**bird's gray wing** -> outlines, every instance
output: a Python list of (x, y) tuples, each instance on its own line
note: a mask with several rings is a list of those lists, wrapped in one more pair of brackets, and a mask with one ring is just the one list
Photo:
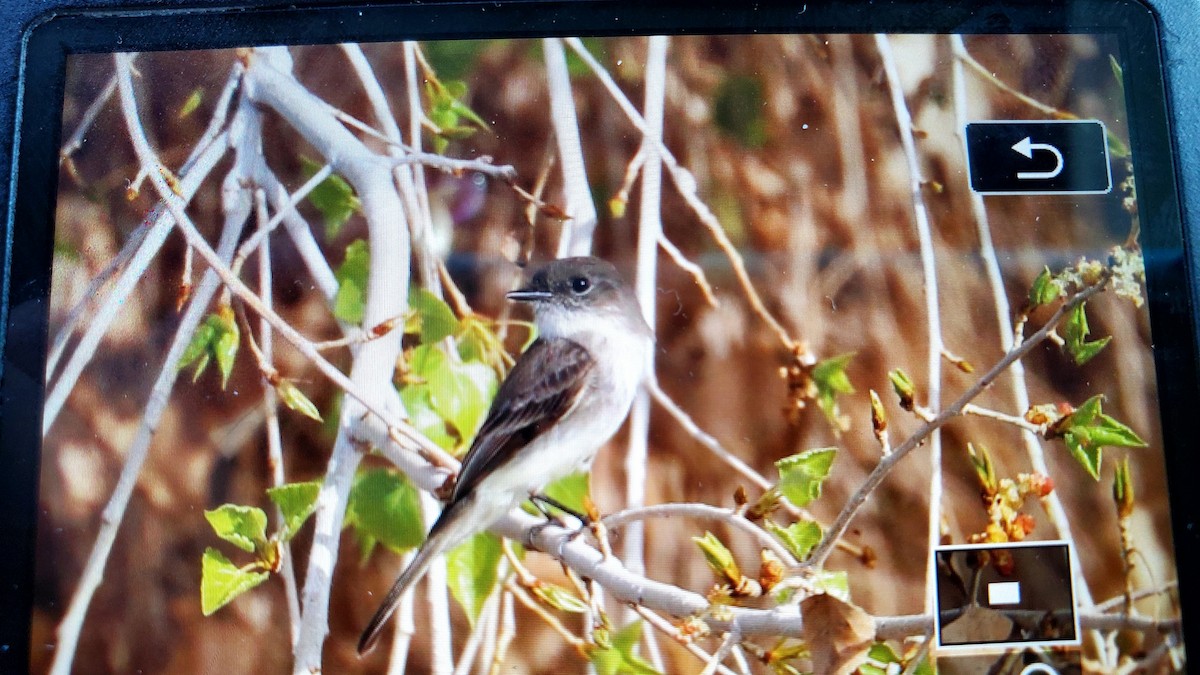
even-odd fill
[(595, 362), (589, 351), (578, 343), (564, 338), (545, 339), (539, 338), (518, 360), (500, 387), (486, 418), (462, 464), (451, 501), (462, 499), (485, 477), (510, 460), (517, 450), (529, 443), (543, 431), (565, 415), (577, 402)]

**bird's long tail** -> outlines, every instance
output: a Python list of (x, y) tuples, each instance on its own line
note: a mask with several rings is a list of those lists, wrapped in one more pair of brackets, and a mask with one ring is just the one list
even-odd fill
[(473, 499), (469, 497), (447, 506), (435, 523), (426, 539), (407, 568), (399, 575), (379, 608), (369, 622), (359, 640), (357, 651), (360, 656), (371, 650), (388, 620), (396, 609), (400, 598), (408, 588), (421, 579), (437, 556), (460, 543), (472, 534), (487, 527), (488, 523), (481, 524), (471, 508)]

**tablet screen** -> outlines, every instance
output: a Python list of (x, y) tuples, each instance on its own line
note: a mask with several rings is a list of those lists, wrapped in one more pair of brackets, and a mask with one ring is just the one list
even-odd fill
[[(580, 27), (576, 38), (523, 14), (527, 27), (469, 39), (410, 39), (401, 25), (366, 42), (260, 31), (239, 47), (235, 35), (183, 50), (112, 46), (65, 54), (47, 128), (58, 157), (46, 222), (15, 224), (44, 265), (43, 333), (8, 345), (33, 345), (44, 383), (27, 422), (40, 445), (28, 636), (33, 672), (273, 672), (320, 667), (335, 672), (565, 672), (984, 673), (1186, 672), (1173, 508), (1189, 486), (1177, 479), (1195, 384), (1181, 239), (1155, 55), (1130, 49), (1135, 27), (1106, 25), (1106, 15), (1063, 28), (879, 31), (635, 29)], [(562, 352), (534, 367), (521, 362), (565, 334), (585, 351), (591, 369), (574, 404), (589, 421), (569, 428), (554, 415), (507, 437), (503, 452), (453, 492), (456, 467), (521, 394), (510, 372), (546, 385), (571, 376)], [(441, 500), (489, 500), (508, 479), (548, 498), (467, 532), (432, 563), (372, 651), (356, 652), (360, 633), (437, 518)], [(535, 272), (552, 259), (592, 255), (613, 264), (633, 304), (599, 308), (577, 299), (563, 324), (504, 296), (541, 287)], [(644, 359), (636, 336), (643, 319), (654, 334)], [(617, 395), (622, 372), (641, 383)], [(562, 469), (572, 452), (585, 472)]]

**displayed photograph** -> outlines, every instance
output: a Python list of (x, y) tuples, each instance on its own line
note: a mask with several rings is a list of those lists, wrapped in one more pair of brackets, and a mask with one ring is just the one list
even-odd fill
[(459, 40), (69, 55), (64, 90), (45, 377), (31, 657), (34, 672), (785, 674), (1012, 672), (1186, 673), (1145, 276), (1139, 211), (1119, 40), (1102, 35), (759, 34)]

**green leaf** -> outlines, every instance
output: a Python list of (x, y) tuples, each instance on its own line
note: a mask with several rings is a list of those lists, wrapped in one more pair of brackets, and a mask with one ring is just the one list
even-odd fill
[(1082, 365), (1090, 360), (1100, 352), (1111, 341), (1111, 336), (1090, 342), (1086, 340), (1090, 330), (1087, 321), (1085, 308), (1086, 302), (1079, 304), (1073, 309), (1068, 317), (1064, 327), (1065, 348), (1072, 357), (1077, 365)]
[[(485, 130), (489, 128), (487, 122), (480, 117), (476, 112), (459, 100), (455, 100), (450, 104), (450, 108), (458, 115), (466, 119), (480, 129)], [(466, 136), (468, 136), (475, 131), (459, 127), (458, 131)], [(466, 85), (463, 83), (462, 94), (455, 98), (459, 98), (466, 94)]]
[(842, 425), (839, 415), (839, 410), (836, 399), (839, 394), (849, 394), (855, 391), (845, 371), (855, 354), (854, 352), (848, 352), (819, 362), (813, 367), (812, 378), (817, 390), (816, 401), (829, 423), (840, 429)]
[(324, 422), (317, 407), (295, 384), (292, 380), (285, 378), (280, 378), (274, 387), (280, 400), (288, 408), (318, 422)]
[(899, 404), (901, 408), (908, 411), (912, 411), (915, 405), (915, 384), (909, 375), (901, 369), (897, 368), (889, 371), (889, 379), (899, 399)]
[[(307, 199), (321, 213), (325, 223), (325, 232), (327, 239), (332, 239), (339, 234), (343, 226), (353, 213), (361, 208), (361, 203), (351, 186), (342, 178), (335, 174), (331, 174), (308, 193)], [(307, 181), (323, 169), (323, 164), (301, 155), (301, 170)]]
[(497, 584), (498, 578), (498, 565), (503, 554), (501, 542), (495, 535), (485, 532), (476, 535), (464, 543), (451, 550), (446, 556), (448, 580), (448, 584), (453, 595), (465, 611), (472, 626), (477, 620), (485, 602)]
[(400, 397), (408, 414), (408, 422), (441, 448), (451, 452), (460, 447), (461, 441), (451, 429), (446, 421), (433, 409), (429, 396), (429, 388), (422, 384), (407, 385), (400, 390)]
[(427, 117), (438, 130), (434, 138), (434, 150), (439, 153), (444, 152), (449, 140), (470, 137), (477, 129), (460, 124), (461, 118), (478, 128), (488, 130), (488, 124), (470, 108), (460, 100), (468, 94), (468, 89), (465, 83), (457, 80), (450, 80), (443, 83), (435, 79), (426, 79), (426, 97), (429, 103)]
[(210, 358), (209, 347), (213, 340), (215, 328), (206, 318), (196, 329), (177, 366), (179, 371), (195, 363), (196, 367), (193, 374), (193, 383), (202, 374), (206, 367)]
[(835, 447), (810, 450), (779, 460), (775, 463), (780, 475), (778, 487), (781, 493), (795, 506), (803, 508), (820, 496), (822, 483), (828, 476), (837, 451)]
[(998, 484), (994, 465), (988, 449), (983, 445), (976, 446), (968, 441), (968, 452), (970, 461), (982, 487), (986, 490), (993, 492), (997, 489)]
[(1107, 446), (1120, 447), (1145, 447), (1146, 443), (1130, 428), (1102, 411), (1102, 395), (1097, 395), (1088, 399), (1073, 412), (1054, 425), (1053, 429), (1062, 436), (1069, 452), (1095, 480), (1099, 481), (1103, 447)]
[(1086, 436), (1072, 433), (1067, 433), (1064, 437), (1064, 441), (1070, 453), (1096, 481), (1100, 479), (1100, 465), (1102, 458), (1102, 447), (1093, 444)]
[(424, 288), (414, 287), (409, 291), (409, 305), (419, 320), (420, 330), (420, 343), (427, 345), (437, 342), (448, 336), (457, 334), (460, 328), (460, 324), (450, 307), (446, 303)]
[(223, 304), (217, 311), (208, 315), (194, 333), (177, 366), (181, 371), (194, 363), (193, 382), (203, 373), (211, 359), (215, 358), (222, 376), (222, 389), (226, 387), (228, 378), (232, 370), (240, 343), (240, 331), (237, 325), (232, 308)]
[(561, 611), (576, 614), (586, 614), (590, 609), (587, 603), (569, 590), (555, 584), (542, 582), (537, 584), (533, 589), (536, 596), (550, 606)]
[(834, 597), (844, 602), (850, 603), (849, 579), (847, 571), (833, 571), (823, 570), (815, 573), (811, 579), (815, 588), (823, 590), (829, 595)]
[(589, 658), (595, 668), (598, 675), (658, 675), (658, 671), (650, 664), (633, 652), (641, 641), (642, 625), (640, 621), (634, 621), (610, 637), (605, 645), (597, 644), (589, 650)]
[(265, 550), (268, 545), (266, 534), (267, 517), (263, 509), (232, 504), (224, 504), (216, 509), (205, 511), (205, 516), (217, 536), (233, 544), (244, 551), (252, 553)]
[(1064, 426), (1077, 428), (1087, 426), (1092, 424), (1098, 415), (1102, 414), (1102, 407), (1103, 395), (1098, 394), (1091, 397), (1073, 411), (1063, 423)]
[(1135, 491), (1130, 470), (1129, 457), (1127, 456), (1114, 464), (1114, 478), (1112, 490), (1113, 499), (1117, 509), (1118, 515), (1122, 519), (1127, 518), (1131, 515), (1135, 504)]
[[(581, 471), (570, 474), (551, 483), (540, 493), (556, 501), (577, 513), (584, 513), (586, 509), (585, 502), (590, 494), (590, 473)], [(529, 513), (533, 515), (539, 515), (540, 511), (529, 502), (525, 502), (522, 506)]]
[(1048, 267), (1044, 267), (1042, 271), (1035, 279), (1031, 287), (1029, 295), (1029, 305), (1031, 309), (1051, 303), (1060, 297), (1062, 293), (1062, 285), (1055, 280)]
[(693, 541), (699, 546), (709, 566), (721, 582), (727, 582), (735, 585), (741, 581), (742, 575), (737, 564), (728, 548), (711, 532), (706, 531), (704, 537), (692, 537)]
[(1097, 418), (1098, 423), (1088, 429), (1088, 433), (1092, 441), (1101, 445), (1117, 447), (1146, 447), (1146, 443), (1132, 429), (1106, 414), (1100, 414)]
[(401, 553), (417, 546), (424, 540), (425, 530), (417, 491), (400, 472), (386, 467), (359, 471), (351, 488), (343, 527), (352, 527), (365, 557), (377, 542), (395, 552)]
[(440, 77), (455, 79), (462, 78), (468, 74), (474, 66), (478, 56), (491, 41), (471, 40), (436, 40), (421, 43), (420, 47), (432, 70)]
[(782, 542), (797, 559), (801, 561), (806, 560), (814, 547), (821, 541), (822, 533), (820, 525), (814, 521), (799, 521), (785, 528), (768, 519), (765, 523), (766, 529)]
[(318, 497), (322, 484), (321, 480), (308, 482), (292, 483), (270, 488), (266, 491), (269, 499), (279, 508), (283, 518), (283, 526), (280, 533), (281, 541), (289, 541), (315, 511)]
[(188, 98), (181, 107), (177, 115), (177, 119), (184, 119), (191, 115), (199, 106), (202, 102), (203, 98), (203, 87), (198, 87), (191, 92)]
[(346, 247), (344, 260), (337, 270), (335, 276), (339, 284), (334, 300), (333, 312), (338, 319), (351, 324), (358, 324), (363, 321), (365, 310), (370, 261), (370, 252), (366, 242), (360, 239), (352, 242)]
[(714, 123), (721, 131), (747, 148), (756, 149), (764, 147), (767, 140), (767, 127), (765, 114), (766, 100), (762, 83), (757, 77), (736, 74), (727, 76), (718, 86), (715, 92), (712, 106)]
[(463, 447), (468, 444), (482, 423), (499, 385), (499, 381), (494, 370), (483, 363), (462, 361), (457, 358), (452, 359), (442, 350), (441, 345), (421, 345), (413, 350), (409, 365), (411, 371), (421, 382), (417, 386), (424, 387), (428, 394), (429, 405), (438, 415), (455, 429)]
[[(506, 352), (503, 344), (487, 321), (477, 316), (472, 315), (462, 318), (458, 342), (459, 353), (463, 361), (476, 361), (486, 364), (501, 375), (507, 370)], [(522, 347), (522, 351), (528, 347), (527, 343)]]
[(883, 664), (902, 663), (902, 660), (888, 644), (884, 642), (877, 642), (872, 645), (868, 651), (868, 658), (878, 663)]
[(201, 602), (203, 616), (209, 616), (241, 594), (263, 583), (270, 575), (265, 572), (248, 570), (237, 567), (216, 549), (208, 547), (202, 557)]
[(1130, 158), (1131, 152), (1127, 144), (1119, 137), (1111, 131), (1106, 130), (1106, 143), (1111, 157), (1122, 159)]
[(1124, 91), (1124, 84), (1123, 69), (1113, 54), (1109, 54), (1108, 57), (1111, 70), (1118, 85), (1123, 93)]

